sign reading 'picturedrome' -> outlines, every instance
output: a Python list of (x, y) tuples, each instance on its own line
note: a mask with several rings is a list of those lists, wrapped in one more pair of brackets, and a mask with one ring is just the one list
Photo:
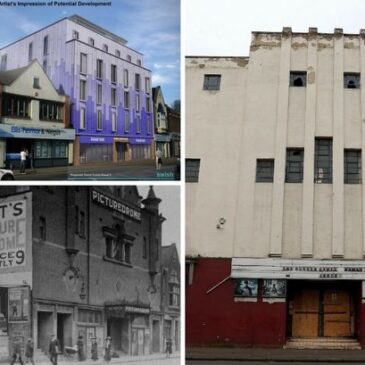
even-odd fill
[(26, 200), (14, 200), (13, 202), (0, 203), (0, 269), (5, 268), (9, 268), (21, 266), (24, 266), (26, 262), (26, 244), (27, 240), (26, 233)]
[(96, 203), (112, 210), (129, 217), (138, 221), (141, 221), (141, 212), (138, 210), (127, 205), (96, 190), (92, 190), (92, 201)]

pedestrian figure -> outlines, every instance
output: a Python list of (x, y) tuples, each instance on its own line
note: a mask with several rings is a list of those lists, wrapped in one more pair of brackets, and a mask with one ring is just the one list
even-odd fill
[(23, 365), (23, 362), (21, 354), (21, 348), (20, 343), (18, 343), (14, 344), (12, 359), (11, 364), (12, 365), (18, 360), (21, 365)]
[(166, 343), (166, 357), (170, 357), (170, 356), (172, 352), (172, 340), (169, 338), (167, 338)]
[(162, 152), (159, 148), (156, 152), (156, 169), (159, 170), (161, 169), (162, 163)]
[(111, 359), (111, 342), (111, 337), (108, 336), (105, 341), (104, 358), (105, 361), (109, 362)]
[(79, 336), (78, 338), (77, 345), (78, 357), (79, 361), (85, 361), (84, 347), (83, 336)]
[(28, 359), (34, 365), (34, 357), (33, 359), (34, 353), (34, 346), (33, 342), (31, 338), (29, 338), (26, 344), (25, 351), (25, 363), (28, 363)]
[(98, 361), (98, 351), (97, 340), (96, 338), (92, 338), (91, 355), (92, 360), (96, 361), (97, 359)]
[(57, 338), (53, 335), (52, 334), (51, 339), (49, 345), (49, 349), (50, 361), (51, 361), (53, 365), (57, 365), (57, 361), (58, 355), (60, 352), (60, 344)]
[(20, 153), (20, 172), (21, 174), (25, 174), (26, 161), (28, 153), (27, 152), (25, 148), (23, 148), (23, 149)]

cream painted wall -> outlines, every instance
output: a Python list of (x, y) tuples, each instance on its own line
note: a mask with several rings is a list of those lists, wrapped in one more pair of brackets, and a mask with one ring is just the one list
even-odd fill
[[(365, 50), (359, 35), (345, 35), (338, 31), (334, 34), (318, 34), (314, 28), (307, 34), (293, 34), (287, 29), (280, 33), (253, 33), (249, 64), (239, 68), (232, 58), (188, 58), (186, 66), (186, 124), (187, 158), (201, 158), (199, 182), (186, 184), (187, 254), (218, 257), (260, 257), (275, 256), (287, 258), (311, 257), (317, 259), (333, 258), (362, 259), (365, 252), (363, 227), (364, 217), (363, 185), (346, 185), (343, 178), (343, 148), (365, 148), (364, 109), (360, 105), (364, 101), (365, 75), (360, 89), (343, 89), (343, 73), (365, 71)], [(333, 137), (333, 184), (313, 184), (314, 137)], [(299, 184), (285, 183), (286, 147), (305, 147), (304, 182)], [(274, 183), (255, 183), (256, 163), (257, 158), (275, 158)], [(221, 91), (211, 92), (202, 90), (204, 73), (222, 74)], [(289, 88), (289, 75), (290, 71), (307, 71), (307, 88)], [(219, 217), (229, 217), (222, 231), (215, 228)]]

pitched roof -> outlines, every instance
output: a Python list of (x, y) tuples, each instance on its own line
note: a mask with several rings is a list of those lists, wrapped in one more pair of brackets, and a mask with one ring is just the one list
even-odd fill
[(11, 84), (29, 67), (33, 63), (31, 63), (27, 65), (27, 66), (19, 68), (6, 71), (1, 71), (0, 74), (0, 84), (6, 85), (10, 85)]
[(179, 257), (175, 243), (173, 243), (167, 246), (160, 246), (162, 247), (161, 254), (161, 262), (163, 266), (169, 266), (172, 256), (176, 251), (176, 256), (178, 261), (179, 261)]

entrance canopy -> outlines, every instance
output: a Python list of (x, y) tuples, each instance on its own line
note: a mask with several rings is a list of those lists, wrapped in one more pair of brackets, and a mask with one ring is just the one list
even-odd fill
[(232, 258), (231, 277), (234, 278), (279, 279), (297, 279), (320, 280), (365, 280), (365, 261), (361, 260), (319, 260), (297, 259), (261, 258)]

